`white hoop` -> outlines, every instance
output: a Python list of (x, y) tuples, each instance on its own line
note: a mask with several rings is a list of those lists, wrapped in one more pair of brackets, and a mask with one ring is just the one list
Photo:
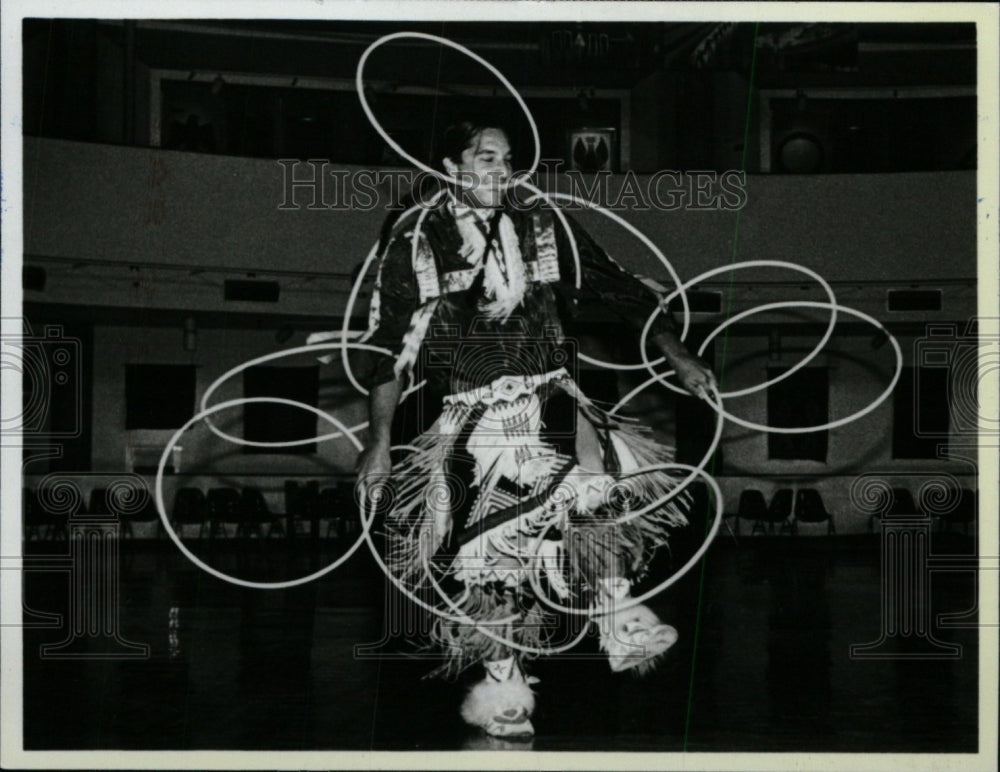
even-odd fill
[(410, 38), (428, 40), (461, 52), (483, 66), (496, 76), (520, 106), (530, 126), (535, 146), (534, 160), (527, 174), (534, 173), (540, 161), (540, 141), (537, 126), (529, 109), (521, 96), (515, 88), (496, 67), (466, 47), (445, 38), (425, 33), (404, 31), (388, 34), (373, 42), (364, 52), (359, 61), (355, 77), (356, 89), (363, 109), (372, 126), (398, 154), (418, 168), (452, 184), (457, 180), (423, 163), (411, 155), (386, 132), (373, 113), (364, 92), (363, 78), (365, 65), (369, 57), (376, 49), (393, 40)]

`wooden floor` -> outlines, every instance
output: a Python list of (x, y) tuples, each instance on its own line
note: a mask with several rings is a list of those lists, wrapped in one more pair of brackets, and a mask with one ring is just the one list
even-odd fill
[[(643, 679), (612, 673), (590, 638), (572, 656), (534, 662), (533, 671), (539, 678), (535, 741), (505, 746), (538, 750), (974, 752), (977, 735), (977, 637), (975, 627), (930, 629), (939, 640), (962, 644), (962, 655), (945, 659), (854, 659), (849, 646), (879, 639), (881, 626), (879, 537), (743, 537), (739, 544), (721, 534), (703, 564), (651, 604), (681, 635), (658, 670)], [(189, 563), (170, 542), (120, 542), (121, 605), (118, 631), (125, 640), (149, 645), (148, 657), (136, 659), (53, 659), (39, 649), (68, 637), (66, 626), (25, 628), (25, 749), (109, 749), (440, 750), (506, 747), (463, 726), (457, 711), (466, 683), (421, 679), (436, 663), (416, 657), (397, 631), (384, 632), (384, 619), (401, 617), (373, 560), (362, 550), (329, 576), (299, 588), (267, 591), (244, 589), (221, 582)], [(333, 547), (278, 539), (261, 543), (234, 540), (211, 547), (214, 565), (250, 578), (287, 578), (314, 570), (332, 557)], [(926, 615), (933, 623), (938, 614), (968, 610), (975, 606), (974, 579), (969, 571), (934, 573)], [(69, 613), (69, 575), (63, 571), (26, 573), (25, 603), (36, 612)], [(936, 536), (934, 553), (969, 554), (973, 545), (961, 536)], [(30, 554), (66, 554), (66, 542), (29, 543)]]

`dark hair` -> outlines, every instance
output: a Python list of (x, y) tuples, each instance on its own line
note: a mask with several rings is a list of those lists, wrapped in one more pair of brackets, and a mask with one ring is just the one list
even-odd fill
[(492, 128), (502, 131), (506, 134), (506, 130), (498, 122), (481, 120), (462, 120), (449, 125), (440, 137), (434, 151), (432, 163), (443, 168), (443, 160), (447, 158), (457, 163), (461, 160), (462, 153), (473, 145), (483, 131)]
[[(458, 163), (464, 151), (473, 146), (481, 133), (488, 129), (496, 129), (508, 133), (499, 121), (483, 119), (467, 119), (450, 123), (439, 137), (432, 152), (430, 167), (444, 171), (443, 162), (446, 158)], [(419, 201), (425, 202), (430, 201), (443, 183), (440, 179), (422, 173), (416, 180), (418, 187), (410, 191), (400, 200), (400, 208), (390, 212), (384, 221), (380, 231), (379, 252), (383, 251), (388, 245), (392, 231), (403, 212)]]

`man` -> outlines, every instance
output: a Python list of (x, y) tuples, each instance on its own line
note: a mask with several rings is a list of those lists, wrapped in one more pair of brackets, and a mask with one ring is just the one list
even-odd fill
[[(437, 156), (454, 185), (427, 202), (431, 210), (383, 230), (384, 248), (373, 300), (368, 342), (393, 352), (378, 362), (370, 378), (370, 442), (358, 461), (358, 487), (362, 500), (385, 509), (390, 567), (407, 586), (434, 590), (440, 613), (432, 636), (447, 660), (437, 671), (451, 675), (482, 662), (486, 677), (471, 690), (461, 712), (466, 721), (497, 737), (531, 737), (534, 697), (524, 665), (527, 658), (550, 651), (555, 610), (583, 609), (593, 615), (613, 669), (644, 668), (673, 644), (678, 634), (644, 606), (629, 601), (630, 581), (643, 574), (653, 550), (665, 543), (670, 529), (686, 523), (678, 498), (649, 508), (676, 488), (674, 480), (662, 470), (638, 471), (670, 461), (672, 453), (637, 427), (601, 411), (577, 387), (567, 369), (576, 354), (562, 330), (580, 300), (599, 301), (639, 327), (662, 299), (613, 262), (580, 227), (569, 222), (579, 254), (580, 288), (565, 228), (541, 207), (526, 212), (503, 206), (512, 169), (508, 136), (496, 126), (465, 121), (448, 127)], [(430, 384), (447, 395), (434, 425), (413, 442), (414, 452), (393, 468), (389, 453), (392, 422), (408, 376), (418, 364)], [(652, 337), (688, 391), (703, 396), (716, 387), (708, 366), (686, 351), (666, 314), (659, 316)]]

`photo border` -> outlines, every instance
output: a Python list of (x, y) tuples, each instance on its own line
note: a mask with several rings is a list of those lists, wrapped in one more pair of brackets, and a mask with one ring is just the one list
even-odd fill
[[(2, 13), (2, 204), (2, 335), (20, 335), (23, 202), (30, 198), (31, 180), (22, 179), (23, 146), (21, 130), (21, 20), (28, 17), (123, 18), (230, 18), (356, 20), (433, 20), (520, 21), (781, 21), (976, 22), (978, 43), (978, 317), (982, 320), (981, 340), (1000, 340), (998, 301), (998, 115), (998, 6), (978, 3), (850, 3), (504, 2), (358, 2), (174, 0), (167, 2), (107, 0), (31, 2), (4, 2)], [(21, 570), (0, 571), (2, 683), (0, 713), (0, 765), (5, 768), (206, 769), (483, 769), (629, 769), (668, 768), (730, 770), (764, 769), (771, 770), (984, 770), (997, 768), (997, 569), (980, 572), (979, 721), (979, 754), (712, 753), (528, 752), (402, 752), (92, 751), (70, 752), (22, 750), (22, 629), (9, 623), (21, 614)], [(0, 520), (0, 555), (6, 570), (21, 556), (21, 447), (15, 444), (1, 447), (3, 516)], [(981, 555), (998, 555), (997, 477), (984, 471), (1000, 469), (999, 451), (980, 436), (981, 512), (991, 515), (981, 520)], [(980, 414), (994, 418), (998, 409), (997, 372), (980, 372)], [(21, 379), (4, 369), (0, 396), (5, 404), (21, 404)]]

